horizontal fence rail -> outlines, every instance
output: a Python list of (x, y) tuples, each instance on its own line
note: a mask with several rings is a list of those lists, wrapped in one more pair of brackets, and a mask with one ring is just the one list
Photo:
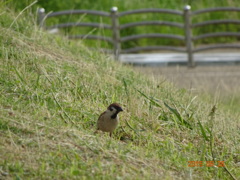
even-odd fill
[(207, 33), (202, 35), (196, 36), (192, 38), (193, 41), (202, 39), (212, 37), (240, 37), (240, 33), (230, 32), (221, 32), (219, 33)]
[(91, 23), (70, 23), (72, 22), (68, 23), (59, 24), (52, 26), (46, 28), (50, 30), (52, 29), (59, 28), (75, 27), (81, 26), (82, 27), (89, 27), (100, 28), (109, 29), (113, 28), (111, 26), (107, 24)]
[(192, 27), (193, 28), (205, 26), (211, 25), (224, 24), (240, 24), (240, 21), (238, 20), (210, 20), (212, 21), (207, 21), (199, 23), (192, 24), (191, 28)]
[[(190, 5), (186, 5), (182, 11), (175, 10), (169, 9), (159, 9), (155, 8), (132, 10), (131, 11), (119, 12), (118, 11), (117, 7), (112, 7), (110, 12), (97, 11), (91, 10), (71, 10), (65, 11), (53, 12), (46, 14), (44, 9), (40, 8), (38, 11), (38, 22), (39, 26), (45, 29), (49, 30), (62, 28), (75, 27), (90, 27), (104, 29), (108, 29), (112, 31), (112, 37), (92, 35), (87, 34), (69, 35), (68, 36), (69, 39), (95, 39), (105, 41), (110, 43), (114, 46), (112, 51), (114, 55), (116, 60), (118, 60), (120, 53), (134, 53), (144, 51), (163, 50), (167, 50), (179, 52), (187, 53), (188, 57), (188, 67), (194, 67), (195, 63), (193, 57), (194, 53), (208, 50), (212, 49), (225, 48), (240, 48), (240, 45), (236, 44), (222, 44), (206, 45), (202, 47), (194, 47), (194, 42), (205, 38), (228, 37), (240, 37), (240, 32), (209, 32), (201, 35), (193, 36), (192, 31), (196, 28), (215, 25), (220, 24), (227, 24), (240, 25), (240, 20), (236, 19), (221, 19), (205, 21), (204, 22), (192, 23), (192, 19), (196, 17), (197, 15), (207, 13), (224, 11), (229, 12), (240, 12), (240, 8), (232, 7), (223, 7), (211, 8), (194, 11), (192, 13)], [(78, 14), (87, 15), (91, 15), (107, 17), (111, 19), (111, 24), (106, 24), (95, 22), (91, 23), (81, 22), (71, 22), (59, 24), (47, 27), (45, 24), (46, 19), (53, 17), (65, 15), (80, 15)], [(182, 29), (185, 35), (153, 33), (132, 35), (122, 37), (120, 35), (121, 30), (128, 28), (131, 28), (141, 26), (150, 26), (148, 25), (165, 26), (176, 27)], [(136, 47), (125, 49), (121, 49), (121, 43), (128, 41), (137, 40), (142, 38), (163, 38), (174, 39), (183, 42), (184, 46), (180, 47), (172, 46), (163, 46), (159, 45), (153, 46)], [(162, 20), (156, 20), (126, 23), (127, 24), (119, 24), (119, 18), (126, 16), (140, 14), (144, 14), (147, 13), (158, 13), (171, 14), (176, 16), (180, 16), (183, 20), (183, 23), (166, 21)], [(110, 49), (105, 51), (110, 52)]]
[(144, 38), (166, 38), (175, 39), (179, 40), (184, 41), (184, 36), (177, 35), (163, 34), (151, 33), (153, 34), (143, 34), (128, 36), (124, 37), (120, 39), (120, 42), (123, 42), (133, 40)]
[(68, 35), (70, 36), (66, 36), (70, 39), (94, 39), (106, 41), (112, 44), (114, 43), (112, 39), (113, 38), (108, 37), (93, 35)]
[(164, 21), (140, 21), (142, 22), (127, 23), (129, 24), (120, 25), (119, 29), (121, 30), (127, 28), (138, 26), (153, 25), (163, 25), (176, 27), (181, 28), (185, 27), (182, 25), (184, 24), (179, 23)]
[(186, 52), (185, 48), (180, 48), (172, 46), (147, 46), (143, 47), (136, 47), (122, 50), (122, 53), (134, 53), (142, 51), (151, 51), (156, 50), (154, 51), (161, 50), (166, 50), (180, 52)]
[(192, 51), (194, 52), (192, 53), (199, 52), (212, 49), (217, 49), (226, 48), (231, 49), (236, 48), (240, 48), (240, 45), (234, 44), (217, 44), (213, 45), (207, 45), (203, 47), (196, 48)]
[(150, 8), (146, 9), (141, 9), (128, 11), (119, 13), (118, 16), (120, 17), (133, 14), (148, 13), (163, 13), (172, 14), (179, 15), (183, 15), (183, 13), (184, 12), (175, 10), (167, 9), (161, 9), (153, 8)]
[(240, 8), (232, 7), (217, 7), (215, 8), (208, 8), (200, 10), (193, 11), (191, 14), (194, 15), (196, 15), (204, 13), (218, 12), (221, 11), (219, 12), (224, 11), (229, 11), (227, 12), (232, 11), (239, 12), (240, 10)]
[(103, 16), (110, 17), (110, 13), (101, 11), (89, 10), (67, 10), (65, 11), (53, 12), (46, 15), (47, 18), (59, 16), (66, 15), (82, 14), (88, 14), (92, 15)]

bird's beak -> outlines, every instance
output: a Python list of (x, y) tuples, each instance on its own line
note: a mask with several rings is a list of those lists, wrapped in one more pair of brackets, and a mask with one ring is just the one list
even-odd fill
[(120, 107), (118, 110), (119, 112), (124, 110)]

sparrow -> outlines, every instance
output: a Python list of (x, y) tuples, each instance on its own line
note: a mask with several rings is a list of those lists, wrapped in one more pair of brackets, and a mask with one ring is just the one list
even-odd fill
[(100, 130), (104, 132), (109, 132), (111, 137), (113, 132), (116, 128), (118, 124), (119, 120), (118, 115), (119, 112), (123, 111), (122, 107), (117, 103), (113, 103), (108, 106), (107, 110), (102, 113), (101, 114), (98, 119), (97, 124), (97, 131)]

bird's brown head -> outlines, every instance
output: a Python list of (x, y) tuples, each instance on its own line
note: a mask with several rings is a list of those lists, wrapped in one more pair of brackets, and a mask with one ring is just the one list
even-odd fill
[(122, 107), (117, 103), (112, 103), (112, 104), (108, 106), (108, 110), (112, 111), (115, 110), (116, 110), (118, 114), (119, 112), (123, 111)]

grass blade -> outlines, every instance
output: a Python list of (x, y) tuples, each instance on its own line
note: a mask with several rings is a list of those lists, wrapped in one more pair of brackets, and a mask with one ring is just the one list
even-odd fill
[(160, 108), (162, 107), (157, 101), (152, 98), (149, 97), (139, 90), (136, 89), (142, 96), (149, 100), (152, 104), (153, 105), (157, 107), (161, 107)]
[(198, 119), (198, 122), (202, 135), (206, 141), (209, 141), (209, 137), (207, 136), (205, 131), (200, 121)]
[(170, 107), (165, 101), (164, 104), (177, 118), (181, 123), (181, 124), (186, 126), (187, 128), (192, 129), (192, 128), (191, 124), (187, 122), (187, 121), (183, 119), (181, 115), (178, 111), (177, 109)]
[(25, 83), (25, 81), (18, 70), (17, 71), (16, 67), (13, 66), (13, 68), (17, 75), (21, 81), (21, 82)]

